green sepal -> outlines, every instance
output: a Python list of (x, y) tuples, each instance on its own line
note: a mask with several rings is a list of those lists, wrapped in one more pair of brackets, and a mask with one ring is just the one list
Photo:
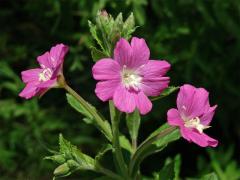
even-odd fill
[(94, 47), (91, 47), (91, 55), (94, 62), (96, 62), (101, 59), (104, 58), (105, 58), (108, 56), (103, 52)]

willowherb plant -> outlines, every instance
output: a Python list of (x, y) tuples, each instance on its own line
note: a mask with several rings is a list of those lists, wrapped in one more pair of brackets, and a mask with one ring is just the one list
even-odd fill
[[(168, 143), (178, 140), (181, 136), (190, 142), (193, 142), (202, 147), (217, 147), (218, 141), (206, 135), (203, 131), (208, 128), (217, 106), (210, 107), (208, 96), (208, 92), (203, 88), (195, 88), (194, 86), (186, 84), (180, 87), (169, 86), (170, 78), (165, 75), (171, 66), (166, 60), (150, 60), (150, 51), (144, 39), (131, 36), (135, 29), (134, 18), (132, 13), (124, 23), (121, 12), (115, 19), (105, 11), (97, 13), (96, 24), (89, 22), (90, 31), (93, 37), (97, 42), (100, 48), (92, 47), (90, 51), (95, 62), (92, 69), (93, 78), (98, 81), (96, 85), (95, 93), (100, 100), (109, 102), (110, 121), (106, 120), (95, 107), (90, 104), (69, 86), (65, 80), (63, 73), (63, 64), (65, 56), (68, 51), (68, 47), (63, 44), (59, 44), (53, 47), (47, 52), (37, 58), (40, 68), (33, 69), (22, 72), (22, 79), (26, 86), (19, 95), (27, 99), (37, 96), (41, 96), (51, 88), (64, 88), (67, 92), (67, 99), (69, 104), (79, 112), (85, 116), (85, 121), (96, 126), (105, 136), (108, 142), (104, 148), (94, 158), (82, 152), (60, 135), (59, 140), (60, 149), (51, 156), (45, 158), (58, 162), (59, 166), (54, 170), (54, 177), (61, 177), (70, 175), (73, 172), (79, 170), (91, 170), (103, 174), (103, 179), (142, 179), (143, 177), (140, 170), (140, 166), (143, 159), (150, 155), (160, 151), (166, 147)], [(141, 120), (141, 115), (145, 115), (151, 111), (152, 107), (152, 101), (162, 98), (179, 89), (180, 89), (177, 97), (177, 109), (170, 109), (167, 113), (167, 122), (160, 127), (138, 146), (137, 138)], [(179, 171), (173, 170), (169, 173), (163, 173), (169, 170), (170, 165), (175, 167), (179, 165), (179, 155), (172, 162), (172, 164), (167, 163), (158, 175), (155, 172), (153, 179), (179, 179)], [(101, 162), (106, 152), (112, 151), (115, 165), (115, 170), (111, 170), (104, 167)], [(124, 117), (128, 128), (131, 139), (131, 144), (126, 136), (120, 133), (119, 127), (119, 123)]]

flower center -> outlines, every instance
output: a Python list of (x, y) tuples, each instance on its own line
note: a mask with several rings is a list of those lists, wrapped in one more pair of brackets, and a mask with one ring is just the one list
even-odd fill
[(193, 118), (189, 120), (185, 120), (184, 122), (184, 126), (188, 128), (193, 128), (197, 129), (199, 133), (203, 133), (203, 130), (208, 128), (211, 126), (206, 126), (202, 124), (201, 123), (199, 118), (197, 117), (195, 118)]
[(142, 78), (138, 73), (136, 70), (128, 69), (127, 70), (126, 65), (124, 65), (123, 68), (121, 75), (122, 79), (122, 81), (124, 85), (127, 89), (133, 88), (134, 90), (138, 91), (142, 80)]
[(52, 75), (52, 72), (50, 68), (46, 68), (40, 73), (39, 74), (39, 81), (46, 81), (50, 79)]

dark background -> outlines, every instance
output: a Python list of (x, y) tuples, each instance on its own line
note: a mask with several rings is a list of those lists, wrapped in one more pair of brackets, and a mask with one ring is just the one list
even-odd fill
[[(59, 133), (63, 133), (65, 137), (78, 146), (87, 154), (94, 155), (105, 141), (103, 136), (93, 127), (84, 123), (81, 116), (68, 105), (63, 90), (53, 89), (40, 99), (24, 100), (18, 97), (18, 93), (24, 86), (20, 79), (20, 72), (26, 69), (37, 67), (36, 57), (48, 50), (57, 43), (62, 42), (70, 46), (70, 51), (65, 59), (64, 70), (67, 81), (84, 97), (99, 108), (107, 116), (107, 103), (102, 103), (95, 97), (94, 90), (96, 82), (92, 79), (91, 72), (92, 61), (89, 47), (95, 43), (90, 35), (87, 20), (94, 21), (97, 10), (105, 9), (115, 17), (121, 11), (126, 18), (132, 11), (136, 18), (136, 24), (140, 26), (133, 35), (145, 38), (151, 50), (151, 59), (167, 59), (173, 66), (168, 74), (171, 78), (171, 85), (193, 84), (198, 87), (205, 87), (210, 93), (210, 99), (211, 105), (217, 104), (218, 106), (211, 128), (206, 131), (209, 135), (219, 140), (219, 146), (214, 149), (205, 149), (181, 140), (171, 145), (160, 154), (152, 156), (145, 160), (142, 166), (142, 170), (147, 176), (160, 169), (166, 157), (172, 157), (178, 153), (182, 155), (181, 177), (197, 177), (205, 173), (216, 172), (220, 179), (240, 179), (239, 151), (240, 145), (240, 112), (239, 108), (240, 100), (240, 1), (234, 0), (156, 0), (152, 1), (142, 0), (120, 0), (116, 1), (106, 0), (95, 1), (87, 0), (0, 0), (0, 179), (51, 179), (53, 170), (57, 165), (42, 159), (49, 154), (48, 149), (57, 149)], [(176, 92), (165, 99), (154, 103), (153, 111), (147, 116), (143, 118), (140, 133), (140, 140), (144, 139), (151, 132), (166, 121), (166, 113), (168, 109), (175, 106)], [(71, 177), (80, 177), (87, 179), (93, 174), (83, 172)], [(123, 121), (122, 132), (127, 132)]]

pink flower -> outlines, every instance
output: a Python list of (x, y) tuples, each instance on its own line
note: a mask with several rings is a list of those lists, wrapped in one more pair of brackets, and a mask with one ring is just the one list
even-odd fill
[(113, 100), (114, 104), (119, 110), (127, 113), (131, 113), (137, 108), (141, 114), (145, 114), (149, 112), (152, 108), (152, 104), (147, 96), (158, 96), (168, 85), (169, 81), (169, 77), (163, 77), (170, 68), (170, 64), (165, 61), (153, 60), (149, 60), (150, 52), (148, 47), (144, 39), (133, 37), (130, 45), (128, 41), (122, 38), (118, 41), (114, 50), (114, 59), (110, 58), (105, 58), (100, 60), (94, 65), (92, 70), (94, 79), (101, 81), (96, 84), (95, 92), (99, 99), (103, 101)]
[(217, 105), (210, 107), (208, 95), (210, 94), (203, 88), (196, 88), (190, 85), (186, 85), (181, 86), (177, 99), (177, 109), (173, 108), (169, 110), (167, 114), (168, 118), (168, 123), (173, 126), (179, 126), (181, 134), (184, 138), (190, 142), (193, 142), (197, 144), (202, 147), (206, 147), (208, 146), (215, 147), (218, 145), (218, 141), (210, 137), (203, 132), (203, 130), (208, 128), (216, 109)]
[(63, 44), (57, 44), (57, 45), (51, 48), (50, 52), (45, 52), (42, 56), (38, 56), (37, 60), (40, 65), (40, 68), (37, 68), (24, 71), (21, 72), (23, 82), (27, 84), (26, 85), (19, 95), (20, 96), (24, 98), (28, 99), (36, 95), (40, 95), (44, 94), (47, 90), (53, 87), (57, 87), (58, 86), (57, 77), (62, 74), (62, 69), (64, 58), (64, 57), (68, 51), (68, 47)]

